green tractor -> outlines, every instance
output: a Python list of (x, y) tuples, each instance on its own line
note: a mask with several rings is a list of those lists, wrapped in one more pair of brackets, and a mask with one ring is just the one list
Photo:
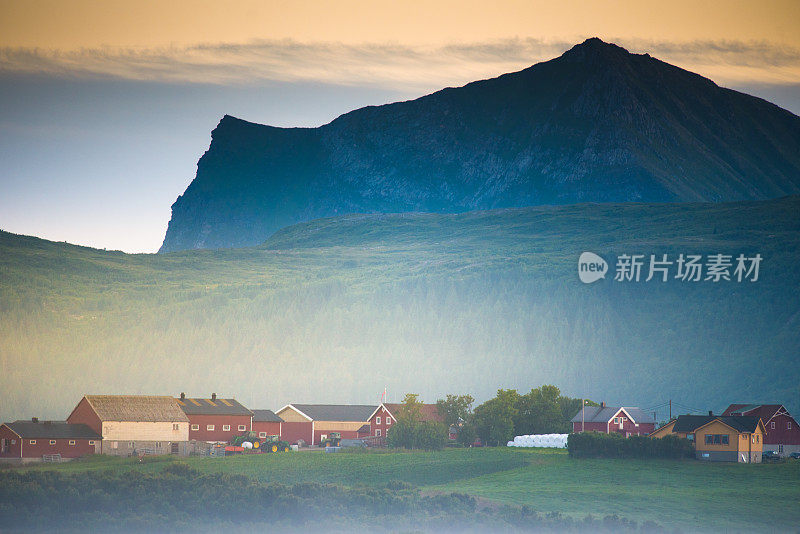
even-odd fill
[[(254, 431), (248, 431), (241, 435), (233, 437), (230, 441), (230, 446), (253, 452), (258, 452), (263, 445), (264, 439), (258, 437), (258, 433)], [(235, 449), (238, 452), (243, 452)]]
[(341, 444), (341, 432), (330, 432), (325, 438), (321, 440), (319, 446), (322, 447), (339, 447)]
[(273, 452), (287, 452), (291, 450), (289, 442), (280, 439), (280, 435), (270, 435), (263, 439), (261, 445), (261, 450), (268, 453)]

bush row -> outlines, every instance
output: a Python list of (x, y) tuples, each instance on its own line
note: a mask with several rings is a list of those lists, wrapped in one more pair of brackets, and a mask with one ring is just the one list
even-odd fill
[(669, 435), (663, 438), (651, 438), (644, 436), (633, 436), (626, 438), (618, 433), (584, 432), (569, 434), (567, 447), (569, 456), (579, 458), (666, 458), (677, 459), (694, 457), (694, 448), (691, 441), (674, 435)]

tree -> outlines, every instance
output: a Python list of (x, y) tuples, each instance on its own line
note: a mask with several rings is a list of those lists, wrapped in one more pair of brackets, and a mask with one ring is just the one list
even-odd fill
[(534, 434), (562, 433), (567, 420), (562, 411), (560, 403), (561, 395), (558, 387), (551, 385), (544, 385), (539, 388), (532, 389), (529, 393), (520, 397), (517, 405), (518, 413), (514, 423), (514, 429), (515, 435)]
[[(459, 435), (460, 435), (466, 422), (472, 413), (472, 405), (475, 399), (470, 395), (454, 395), (448, 394), (445, 399), (441, 399), (437, 400), (437, 408), (439, 415), (443, 418), (444, 422), (448, 429), (452, 428), (456, 428)], [(469, 443), (474, 442), (474, 431), (473, 438)]]
[(476, 408), (473, 417), (476, 432), (485, 445), (497, 445), (504, 444), (514, 437), (514, 420), (518, 415), (517, 405), (520, 397), (516, 390), (511, 389), (505, 390), (499, 389), (496, 397), (485, 402)]
[(424, 421), (422, 417), (421, 403), (417, 394), (406, 394), (401, 408), (398, 412), (397, 419), (387, 437), (387, 445), (392, 448), (436, 450), (441, 449), (445, 446), (448, 438), (448, 427), (441, 423), (433, 421)]

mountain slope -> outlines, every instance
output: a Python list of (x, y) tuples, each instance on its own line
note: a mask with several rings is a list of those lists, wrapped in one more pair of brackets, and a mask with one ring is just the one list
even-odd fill
[[(732, 401), (782, 403), (800, 412), (798, 349), (800, 345), (800, 270), (800, 196), (768, 201), (710, 204), (580, 204), (449, 214), (371, 214), (321, 219), (286, 228), (256, 248), (131, 255), (83, 248), (0, 232), (0, 413), (2, 420), (35, 416), (63, 418), (83, 393), (230, 394), (252, 408), (275, 408), (290, 402), (369, 403), (387, 386), (392, 400), (414, 391), (430, 402), (447, 393), (470, 393), (482, 402), (502, 386), (526, 390), (544, 383), (556, 383), (567, 395), (649, 407), (669, 399), (702, 410), (722, 410)], [(582, 251), (594, 251), (611, 262), (619, 254), (761, 254), (763, 258), (758, 282), (614, 282), (611, 277), (586, 286), (577, 279), (577, 260)]]
[(774, 198), (800, 192), (800, 118), (761, 99), (716, 86), (712, 81), (645, 55), (631, 54), (619, 47), (592, 38), (554, 59), (515, 73), (444, 90), (412, 101), (358, 109), (318, 128), (279, 128), (256, 125), (226, 115), (212, 133), (212, 145), (199, 162), (196, 177), (172, 207), (172, 216), (161, 251), (258, 245), (276, 230), (294, 223), (344, 213), (447, 212), (594, 201), (606, 202), (727, 201)]

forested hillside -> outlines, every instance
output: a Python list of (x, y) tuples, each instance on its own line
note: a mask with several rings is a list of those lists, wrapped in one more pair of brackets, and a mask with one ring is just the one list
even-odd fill
[[(691, 407), (720, 410), (730, 402), (777, 402), (799, 410), (800, 282), (800, 198), (731, 204), (589, 204), (442, 215), (420, 214), (346, 216), (309, 222), (282, 230), (258, 248), (129, 256), (0, 232), (0, 418), (65, 417), (84, 393), (144, 393), (234, 396), (251, 408), (275, 408), (289, 402), (377, 402), (385, 386), (392, 401), (411, 391), (430, 403), (446, 393), (472, 393), (480, 403), (501, 387), (524, 391), (544, 383), (557, 384), (565, 395), (648, 407), (671, 398)], [(613, 281), (613, 274), (589, 286), (577, 280), (577, 259), (582, 251), (595, 251), (610, 262), (619, 254), (762, 254), (758, 282)]]

